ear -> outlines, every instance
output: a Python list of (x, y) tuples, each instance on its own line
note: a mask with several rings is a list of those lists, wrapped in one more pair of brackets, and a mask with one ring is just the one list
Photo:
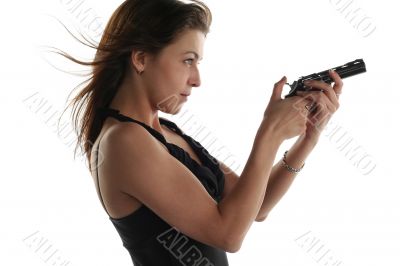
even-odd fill
[(145, 52), (138, 50), (132, 50), (131, 55), (131, 63), (136, 72), (139, 73), (143, 72), (145, 68), (145, 56), (146, 56)]

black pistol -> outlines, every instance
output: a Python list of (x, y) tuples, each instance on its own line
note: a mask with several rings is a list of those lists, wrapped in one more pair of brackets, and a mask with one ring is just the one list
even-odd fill
[[(296, 81), (295, 80), (292, 84), (286, 83), (288, 85), (292, 88), (286, 96), (285, 94), (285, 98), (295, 96), (297, 91), (322, 91), (319, 89), (315, 89), (305, 86), (304, 82), (308, 80), (318, 80), (323, 81), (329, 84), (331, 84), (333, 81), (330, 76), (328, 70), (320, 72), (301, 77)], [(366, 67), (363, 59), (358, 59), (353, 61), (337, 67), (331, 69), (337, 72), (342, 79), (362, 73), (366, 72)]]

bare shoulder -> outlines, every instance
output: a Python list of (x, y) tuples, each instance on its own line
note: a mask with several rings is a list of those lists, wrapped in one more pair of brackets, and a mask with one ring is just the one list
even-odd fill
[[(105, 170), (114, 172), (114, 167), (120, 167), (122, 163), (128, 160), (132, 162), (136, 161), (141, 162), (138, 166), (147, 167), (143, 165), (142, 159), (146, 158), (150, 155), (158, 154), (163, 151), (167, 151), (159, 141), (153, 136), (142, 126), (135, 123), (120, 123), (109, 128), (105, 133), (102, 139), (101, 148), (105, 162), (109, 168), (105, 167)], [(116, 182), (121, 177), (114, 177)]]

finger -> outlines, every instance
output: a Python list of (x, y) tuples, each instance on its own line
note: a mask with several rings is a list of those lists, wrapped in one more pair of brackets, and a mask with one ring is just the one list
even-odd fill
[(333, 89), (336, 95), (340, 95), (342, 92), (343, 82), (341, 78), (337, 72), (333, 70), (328, 72), (330, 73), (329, 74), (332, 79), (334, 82), (334, 84)]
[(321, 91), (300, 91), (296, 92), (298, 96), (299, 96), (309, 101), (318, 102), (325, 100), (329, 100), (328, 96), (324, 93)]
[[(337, 97), (336, 93), (330, 85), (322, 81), (314, 80), (310, 80), (303, 83), (307, 86), (315, 88), (321, 89), (324, 94), (325, 95), (329, 98), (330, 102), (336, 106), (339, 106), (338, 99), (338, 95)], [(298, 91), (297, 94), (301, 96), (305, 95), (306, 94), (318, 95), (322, 92), (320, 91)]]
[(292, 102), (292, 105), (295, 109), (303, 112), (304, 110), (307, 112), (308, 112), (307, 107), (308, 109), (307, 105), (308, 107), (312, 101), (309, 100), (304, 97), (298, 96), (294, 96), (286, 99), (284, 99), (284, 101), (288, 101)]
[(283, 87), (287, 81), (286, 76), (283, 76), (281, 80), (274, 84), (274, 86), (273, 91), (271, 96), (271, 100), (277, 101), (278, 100), (282, 100), (282, 96), (281, 98)]
[(304, 80), (304, 85), (306, 85), (306, 87), (316, 88), (320, 90), (321, 90), (328, 95), (331, 93), (334, 94), (333, 90), (330, 84), (327, 83), (323, 81), (317, 80), (306, 80), (305, 82)]
[[(330, 100), (326, 94), (318, 91), (313, 92), (309, 91), (308, 92), (300, 91), (297, 94), (307, 100), (311, 103), (315, 103), (313, 105), (316, 107), (317, 105), (321, 106), (325, 106), (329, 111), (334, 112), (338, 109), (339, 105), (336, 105), (330, 101)], [(311, 108), (312, 113), (315, 108)]]
[[(325, 119), (326, 116), (330, 116), (334, 113), (336, 112), (337, 108), (327, 100), (321, 100), (319, 101), (315, 101), (312, 106), (310, 112), (310, 118), (314, 119), (317, 121), (319, 121)], [(320, 98), (323, 99), (323, 97)]]

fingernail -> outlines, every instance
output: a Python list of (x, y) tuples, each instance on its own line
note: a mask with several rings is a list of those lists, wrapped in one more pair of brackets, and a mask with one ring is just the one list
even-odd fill
[(303, 82), (305, 83), (303, 84), (308, 85), (312, 83), (310, 82), (312, 81), (308, 80)]

